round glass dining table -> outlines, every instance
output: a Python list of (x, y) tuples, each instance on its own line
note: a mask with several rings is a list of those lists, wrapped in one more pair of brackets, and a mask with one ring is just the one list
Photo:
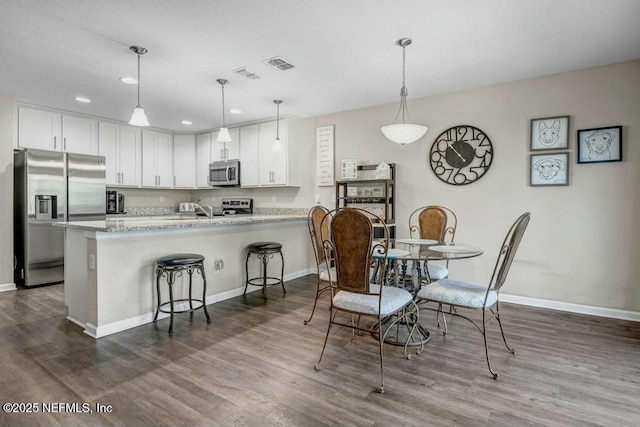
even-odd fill
[[(379, 271), (382, 266), (377, 263), (373, 274), (374, 278), (381, 274), (386, 285), (404, 288), (415, 296), (422, 285), (428, 285), (431, 281), (428, 270), (428, 263), (432, 261), (447, 261), (467, 259), (483, 255), (483, 250), (477, 247), (460, 243), (448, 244), (434, 240), (420, 239), (399, 239), (390, 239), (390, 247), (387, 254), (387, 262), (384, 268), (385, 272)], [(413, 334), (409, 336), (413, 324), (397, 322), (395, 331), (388, 331), (385, 343), (404, 346), (407, 341), (410, 346), (423, 345), (430, 340), (429, 331), (418, 323)], [(380, 246), (375, 245), (379, 243), (374, 241), (373, 252), (373, 259), (381, 261), (384, 257), (384, 252)], [(388, 319), (387, 323), (391, 323), (392, 319)]]

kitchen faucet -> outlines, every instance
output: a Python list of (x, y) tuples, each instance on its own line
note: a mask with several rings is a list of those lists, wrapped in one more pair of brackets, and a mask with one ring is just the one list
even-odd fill
[(198, 199), (195, 204), (196, 211), (199, 210), (203, 212), (208, 218), (212, 218), (213, 216), (213, 209), (212, 207), (208, 205), (204, 205), (208, 210), (199, 204), (202, 200), (202, 198), (198, 198)]

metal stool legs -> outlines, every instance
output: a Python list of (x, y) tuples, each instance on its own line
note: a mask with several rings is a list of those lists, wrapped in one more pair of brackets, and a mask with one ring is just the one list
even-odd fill
[[(286, 294), (286, 289), (284, 285), (284, 259), (282, 251), (278, 250), (279, 251), (268, 251), (256, 252), (248, 251), (245, 263), (245, 274), (246, 282), (243, 294), (245, 296), (249, 285), (262, 286), (263, 290), (263, 298), (267, 300), (267, 287), (274, 285), (280, 284), (283, 290), (283, 294)], [(275, 277), (269, 277), (267, 267), (270, 259), (275, 253), (279, 253), (281, 260), (281, 273), (279, 278)], [(254, 253), (262, 263), (261, 270), (261, 277), (249, 278), (248, 266), (249, 258), (252, 253)], [(273, 280), (273, 282), (269, 284), (269, 279)], [(259, 281), (259, 283), (254, 283), (254, 281)]]
[[(189, 311), (190, 313), (190, 321), (193, 321), (193, 312), (198, 309), (202, 308), (205, 314), (208, 323), (212, 322), (206, 306), (206, 277), (203, 263), (196, 263), (196, 264), (174, 267), (156, 266), (156, 282), (157, 300), (158, 302), (153, 320), (154, 323), (157, 322), (158, 314), (162, 312), (170, 314), (169, 334), (173, 334), (174, 314)], [(189, 276), (189, 281), (188, 298), (175, 300), (173, 294), (173, 287), (175, 283), (176, 274), (181, 275), (185, 269)], [(203, 289), (202, 300), (194, 299), (192, 295), (193, 277), (194, 269), (202, 276), (203, 282)], [(169, 302), (161, 303), (160, 282), (160, 278), (166, 275), (169, 293)], [(175, 311), (175, 302), (184, 301), (189, 302), (189, 309)], [(170, 307), (168, 312), (161, 308), (167, 305)], [(198, 302), (202, 304), (194, 308), (193, 302)]]

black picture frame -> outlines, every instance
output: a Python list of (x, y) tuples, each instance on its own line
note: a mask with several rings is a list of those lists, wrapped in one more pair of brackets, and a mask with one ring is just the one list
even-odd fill
[(548, 117), (531, 119), (530, 126), (530, 151), (561, 150), (569, 148), (569, 138), (570, 116), (567, 115), (563, 116)]
[(530, 154), (529, 169), (529, 186), (565, 186), (569, 185), (569, 152), (556, 152), (554, 153), (538, 153)]
[(600, 163), (617, 162), (623, 160), (622, 149), (622, 140), (623, 136), (622, 125), (586, 129), (577, 130), (577, 164), (592, 163)]

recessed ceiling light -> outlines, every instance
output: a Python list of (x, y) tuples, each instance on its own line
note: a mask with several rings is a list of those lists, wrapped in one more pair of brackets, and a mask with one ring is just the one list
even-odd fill
[(183, 120), (182, 123), (184, 125), (191, 125), (193, 124), (192, 121), (187, 120)]
[(234, 108), (228, 111), (232, 114), (241, 114), (242, 112), (241, 110), (237, 108)]
[(75, 97), (75, 99), (77, 102), (84, 103), (90, 103), (91, 101), (90, 99), (86, 97), (78, 96), (79, 97)]
[(133, 85), (138, 83), (137, 79), (132, 77), (121, 77), (119, 80), (124, 83)]

